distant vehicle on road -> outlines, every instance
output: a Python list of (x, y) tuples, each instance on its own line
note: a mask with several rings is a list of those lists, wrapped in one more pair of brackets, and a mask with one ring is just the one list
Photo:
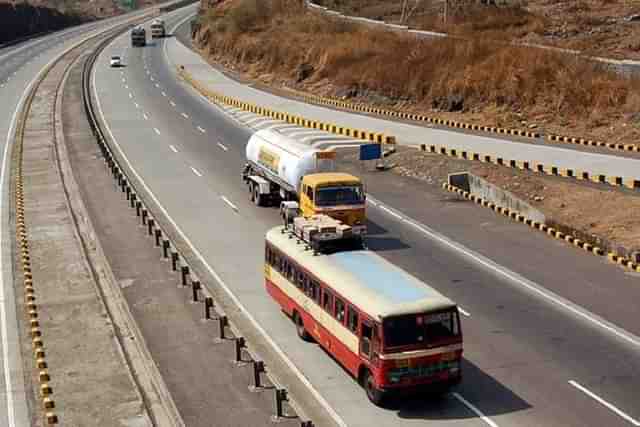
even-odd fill
[(132, 46), (135, 47), (137, 46), (142, 47), (146, 46), (146, 30), (142, 27), (138, 26), (138, 27), (133, 28), (131, 32), (131, 38)]
[(120, 56), (112, 56), (110, 59), (110, 66), (113, 67), (121, 67), (122, 65), (121, 59)]
[(164, 21), (160, 19), (153, 20), (150, 26), (151, 30), (151, 37), (154, 38), (162, 38), (166, 36), (166, 32), (165, 25)]
[(279, 304), (284, 312), (293, 319), (300, 338), (307, 341), (314, 340), (351, 373), (364, 388), (371, 402), (379, 406), (388, 394), (431, 390), (444, 391), (461, 381), (462, 333), (457, 305), (430, 286), (392, 264), (374, 252), (364, 249), (339, 251), (318, 254), (305, 242), (290, 233), (290, 229), (280, 226), (267, 231), (266, 238), (264, 275), (267, 291)]
[(353, 234), (362, 237), (366, 234), (365, 193), (361, 180), (353, 175), (336, 172), (335, 161), (335, 152), (320, 150), (273, 131), (261, 130), (251, 136), (246, 147), (246, 163), (242, 173), (242, 179), (247, 184), (251, 200), (257, 205), (280, 202), (281, 213), (285, 222), (289, 222), (289, 218), (298, 214), (307, 217), (315, 215), (326, 215), (352, 227)]

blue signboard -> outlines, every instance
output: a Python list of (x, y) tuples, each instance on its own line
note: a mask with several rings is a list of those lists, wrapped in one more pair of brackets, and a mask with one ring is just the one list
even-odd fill
[(381, 148), (381, 144), (377, 143), (372, 144), (366, 144), (360, 145), (360, 160), (371, 160), (380, 159), (382, 153)]

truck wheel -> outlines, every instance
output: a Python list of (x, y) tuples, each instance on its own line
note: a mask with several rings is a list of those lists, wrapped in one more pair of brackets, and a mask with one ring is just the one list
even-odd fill
[(307, 331), (304, 325), (302, 318), (297, 311), (294, 311), (293, 320), (295, 324), (297, 334), (301, 340), (308, 342), (311, 341), (311, 337), (309, 333)]
[(249, 193), (249, 198), (252, 203), (254, 200), (254, 189), (255, 185), (251, 182), (250, 181), (248, 185)]
[(259, 186), (255, 185), (254, 184), (253, 199), (254, 203), (258, 206), (262, 206), (262, 199), (261, 195), (259, 191)]
[(375, 382), (373, 376), (369, 370), (367, 369), (364, 374), (362, 380), (363, 384), (362, 384), (366, 392), (368, 398), (373, 404), (377, 406), (381, 406), (383, 402), (384, 398), (384, 394), (381, 390), (376, 387)]

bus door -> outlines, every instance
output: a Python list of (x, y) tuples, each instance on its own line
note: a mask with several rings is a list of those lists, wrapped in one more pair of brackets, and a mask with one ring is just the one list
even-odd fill
[(362, 322), (361, 328), (360, 349), (360, 355), (371, 362), (373, 364), (377, 364), (380, 347), (380, 342), (377, 330), (378, 329), (375, 323), (365, 319)]

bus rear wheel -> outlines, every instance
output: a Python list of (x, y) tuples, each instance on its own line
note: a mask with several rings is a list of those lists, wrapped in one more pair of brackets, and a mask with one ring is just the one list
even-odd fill
[(367, 368), (364, 373), (362, 380), (362, 384), (364, 388), (368, 398), (371, 402), (377, 406), (381, 406), (383, 402), (384, 398), (384, 392), (377, 388), (373, 376)]
[(311, 337), (304, 325), (302, 318), (296, 310), (293, 315), (293, 320), (296, 326), (297, 335), (304, 341), (311, 341)]

